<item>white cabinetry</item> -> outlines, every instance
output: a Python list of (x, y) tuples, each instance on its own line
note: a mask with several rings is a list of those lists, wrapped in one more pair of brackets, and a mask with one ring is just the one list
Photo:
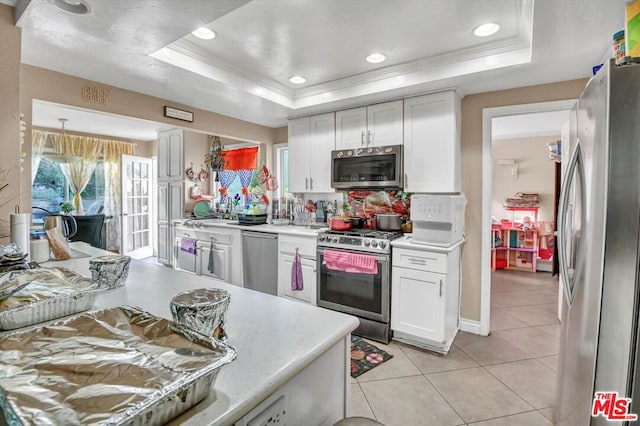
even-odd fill
[[(195, 274), (217, 279), (240, 286), (243, 284), (242, 258), (242, 240), (241, 231), (237, 229), (230, 229), (218, 226), (211, 226), (204, 222), (196, 228), (189, 226), (179, 225), (175, 226), (175, 237), (172, 248), (174, 260), (173, 265), (175, 269), (188, 271)], [(183, 238), (188, 238), (196, 240), (196, 255), (181, 250), (181, 243)], [(209, 270), (210, 260), (212, 260), (212, 270)], [(213, 251), (213, 259), (209, 257)]]
[[(209, 243), (203, 242), (199, 242), (198, 246), (199, 272), (201, 275), (222, 280), (222, 281), (229, 282), (230, 274), (229, 275), (230, 263), (230, 247), (227, 245), (218, 244), (210, 241)], [(212, 265), (212, 269), (208, 267)]]
[(403, 143), (403, 100), (394, 101), (346, 110), (336, 112), (336, 150), (353, 148), (353, 149), (370, 146), (398, 145)]
[(350, 337), (345, 338), (338, 342), (294, 376), (280, 388), (276, 390), (256, 407), (232, 425), (235, 426), (282, 425), (332, 425), (347, 416), (348, 386), (346, 386), (349, 364), (345, 355), (349, 353)]
[(158, 230), (158, 239), (157, 256), (160, 263), (171, 265), (173, 260), (171, 246), (172, 242), (171, 227), (171, 220), (182, 217), (183, 204), (184, 200), (184, 185), (182, 181), (160, 181), (158, 184), (158, 222), (157, 226)]
[(404, 100), (404, 161), (405, 181), (404, 190), (408, 192), (447, 193), (461, 192), (460, 147), (460, 98), (454, 91), (445, 92), (410, 98)]
[[(278, 244), (279, 251), (278, 264), (278, 294), (279, 296), (316, 305), (316, 241), (315, 237), (303, 237), (280, 234)], [(292, 268), (296, 250), (301, 257), (302, 272), (303, 278), (303, 290), (292, 290), (291, 284), (292, 278)]]
[(459, 311), (460, 281), (459, 268), (460, 250), (458, 246), (449, 252), (438, 252), (394, 247), (392, 258), (392, 290), (391, 327), (394, 333), (394, 339), (446, 354), (450, 347), (459, 327)]
[(322, 193), (333, 192), (331, 185), (331, 152), (335, 147), (335, 113), (329, 113), (320, 115), (290, 120), (288, 126), (289, 172), (289, 193)]
[(158, 262), (169, 265), (171, 262), (171, 243), (172, 239), (170, 233), (170, 225), (166, 222), (158, 223), (157, 227), (158, 231), (157, 244), (157, 256)]
[(168, 265), (173, 264), (173, 252), (172, 248), (173, 240), (171, 233), (171, 220), (182, 218), (184, 203), (184, 182), (183, 178), (184, 168), (184, 129), (171, 129), (164, 131), (158, 132), (158, 183), (157, 228), (158, 232), (157, 255), (159, 262)]
[(158, 180), (183, 180), (184, 168), (184, 129), (171, 129), (164, 131), (158, 132)]

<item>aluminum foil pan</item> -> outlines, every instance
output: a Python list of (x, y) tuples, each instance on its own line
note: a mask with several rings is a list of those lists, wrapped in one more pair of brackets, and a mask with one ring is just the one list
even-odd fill
[(107, 255), (92, 258), (89, 262), (89, 268), (91, 271), (92, 279), (112, 289), (124, 286), (128, 275), (131, 259), (129, 256), (121, 255)]
[(0, 338), (0, 409), (7, 424), (41, 424), (64, 425), (94, 424), (109, 425), (147, 425), (164, 424), (202, 400), (208, 395), (222, 366), (236, 358), (236, 349), (219, 341), (206, 337), (180, 325), (130, 306), (121, 306), (81, 314), (56, 322), (15, 332)]
[(225, 339), (224, 327), (226, 314), (230, 301), (230, 295), (227, 291), (216, 288), (203, 288), (186, 291), (178, 294), (173, 297), (170, 303), (170, 308), (174, 321), (207, 336), (212, 336), (216, 338)]
[(8, 272), (0, 275), (0, 288), (9, 289), (19, 289), (0, 302), (0, 330), (9, 330), (23, 327), (88, 310), (92, 307), (98, 294), (109, 289), (103, 285), (64, 268), (36, 268), (27, 270)]

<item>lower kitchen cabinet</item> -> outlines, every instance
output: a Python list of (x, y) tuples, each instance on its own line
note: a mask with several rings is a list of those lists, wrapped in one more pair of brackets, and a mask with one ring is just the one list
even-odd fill
[[(229, 282), (230, 276), (229, 272), (230, 264), (230, 247), (227, 245), (222, 245), (199, 242), (198, 246), (199, 272), (201, 275), (219, 279), (226, 282)], [(211, 270), (208, 266), (212, 266)]]
[[(315, 237), (302, 237), (285, 235), (281, 234), (279, 237), (278, 276), (278, 296), (279, 296), (316, 305), (316, 241)], [(303, 285), (303, 290), (293, 290), (291, 285), (293, 264), (296, 252), (296, 248), (301, 258)]]
[[(175, 269), (182, 270), (207, 277), (214, 278), (239, 286), (243, 286), (242, 256), (242, 244), (241, 231), (237, 229), (229, 229), (222, 227), (201, 226), (197, 228), (177, 224), (175, 228), (175, 238), (173, 242), (173, 265)], [(196, 253), (192, 254), (181, 250), (182, 238), (188, 238), (196, 240)], [(213, 269), (209, 272), (209, 258), (213, 250)]]
[(157, 246), (157, 254), (158, 262), (165, 264), (171, 264), (172, 259), (171, 258), (171, 244), (170, 227), (168, 223), (164, 222), (165, 223), (158, 223)]
[(441, 252), (416, 249), (394, 248), (392, 258), (392, 278), (391, 323), (394, 339), (442, 353), (447, 353), (459, 328), (460, 275), (459, 271), (460, 251), (459, 246), (448, 252)]

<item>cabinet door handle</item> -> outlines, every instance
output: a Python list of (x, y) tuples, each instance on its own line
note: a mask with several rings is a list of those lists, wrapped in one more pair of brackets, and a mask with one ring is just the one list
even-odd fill
[(371, 143), (372, 145), (371, 135), (371, 131), (369, 130), (367, 130), (367, 145), (368, 147)]
[(309, 189), (309, 178), (305, 178), (305, 189)]
[(364, 130), (361, 130), (361, 146), (364, 146), (365, 144), (365, 134)]
[(309, 183), (310, 181), (309, 188), (311, 190), (313, 190), (313, 178), (309, 178)]
[(439, 297), (442, 297), (443, 284), (443, 280), (441, 279), (440, 278), (439, 287)]
[(404, 177), (404, 182), (403, 186), (405, 189), (408, 185), (408, 176), (405, 172)]

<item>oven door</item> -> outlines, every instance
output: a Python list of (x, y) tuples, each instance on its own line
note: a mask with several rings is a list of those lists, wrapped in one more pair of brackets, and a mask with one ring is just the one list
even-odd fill
[(375, 257), (378, 265), (378, 271), (376, 275), (371, 274), (347, 272), (329, 269), (324, 260), (323, 249), (317, 249), (317, 304), (322, 307), (385, 323), (389, 322), (390, 312), (390, 256), (361, 252), (357, 252)]

